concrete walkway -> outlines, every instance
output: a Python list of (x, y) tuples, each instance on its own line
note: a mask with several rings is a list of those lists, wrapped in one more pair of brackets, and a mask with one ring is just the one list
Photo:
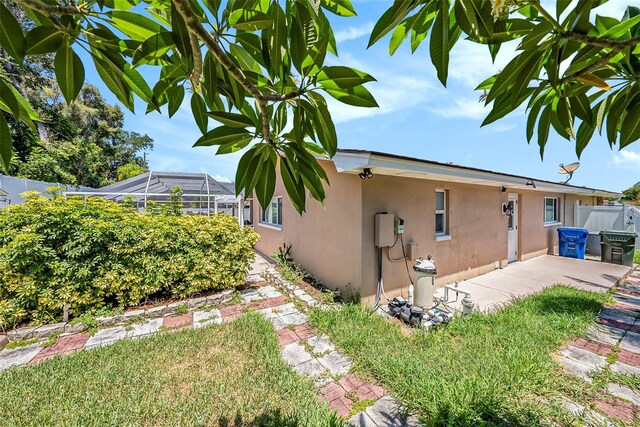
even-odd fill
[[(481, 311), (490, 311), (509, 302), (514, 298), (528, 295), (538, 292), (547, 287), (557, 284), (562, 284), (589, 291), (604, 292), (611, 288), (630, 271), (631, 267), (617, 265), (588, 260), (580, 260), (549, 255), (545, 255), (525, 261), (513, 263), (507, 267), (459, 283), (459, 288), (470, 292), (477, 309)], [(454, 308), (462, 310), (461, 299), (457, 302), (450, 305)], [(443, 289), (438, 289), (435, 296), (442, 297), (444, 293)], [(455, 293), (449, 292), (450, 299), (455, 298)]]

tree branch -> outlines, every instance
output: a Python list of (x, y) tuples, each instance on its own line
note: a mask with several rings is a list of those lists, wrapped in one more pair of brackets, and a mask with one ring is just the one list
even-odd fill
[(83, 12), (75, 6), (55, 6), (44, 3), (38, 0), (17, 0), (22, 4), (31, 9), (42, 13), (48, 16), (53, 15), (83, 15)]
[(591, 36), (584, 34), (571, 31), (562, 34), (565, 38), (582, 43), (600, 47), (622, 50), (629, 47), (633, 47), (640, 44), (640, 37), (637, 37), (626, 40), (614, 40), (606, 38), (602, 38)]
[(581, 70), (578, 71), (571, 75), (562, 78), (558, 83), (564, 83), (568, 81), (577, 79), (579, 77), (597, 70), (607, 63), (614, 57), (623, 49), (617, 47), (597, 61)]
[(284, 94), (275, 94), (277, 93), (269, 94), (263, 94), (263, 97), (268, 101), (274, 102), (285, 101), (287, 100), (296, 98), (306, 92), (304, 89), (299, 89), (295, 91), (294, 91)]
[(202, 60), (202, 54), (200, 46), (196, 37), (193, 33), (189, 32), (189, 38), (194, 57), (194, 67), (190, 76), (190, 79), (194, 88), (199, 87), (200, 82), (199, 82), (202, 72), (203, 61)]
[(249, 81), (240, 68), (236, 66), (219, 44), (217, 37), (211, 34), (204, 28), (199, 20), (192, 10), (188, 0), (173, 0), (176, 9), (182, 16), (187, 26), (188, 30), (203, 41), (205, 45), (214, 56), (236, 81), (242, 85), (255, 99), (261, 115), (263, 129), (263, 137), (268, 143), (272, 143), (270, 124), (270, 118), (267, 109), (267, 100), (261, 92)]

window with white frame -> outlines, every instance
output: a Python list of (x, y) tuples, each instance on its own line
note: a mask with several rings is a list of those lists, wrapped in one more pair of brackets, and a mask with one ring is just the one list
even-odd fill
[(267, 209), (261, 209), (261, 223), (278, 226), (282, 226), (282, 197), (274, 197), (266, 208)]
[(435, 232), (436, 236), (442, 236), (448, 234), (447, 207), (447, 190), (436, 190), (435, 207)]
[(558, 198), (546, 197), (544, 199), (544, 223), (554, 223), (559, 222), (558, 209), (559, 202)]

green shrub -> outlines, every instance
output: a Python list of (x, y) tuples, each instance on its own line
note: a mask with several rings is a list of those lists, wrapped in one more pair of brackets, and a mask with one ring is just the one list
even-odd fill
[(0, 209), (0, 326), (5, 327), (26, 321), (42, 322), (60, 318), (64, 304), (69, 304), (71, 316), (105, 307), (134, 306), (150, 296), (186, 297), (203, 291), (230, 289), (242, 284), (254, 254), (253, 246), (258, 237), (250, 228), (241, 228), (233, 217), (221, 213), (210, 218), (202, 216), (141, 214), (131, 208), (99, 198), (89, 199), (56, 197), (49, 199), (34, 193), (24, 194), (27, 203)]

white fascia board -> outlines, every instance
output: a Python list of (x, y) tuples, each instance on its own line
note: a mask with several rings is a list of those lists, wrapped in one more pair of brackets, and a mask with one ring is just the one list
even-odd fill
[[(360, 173), (366, 167), (374, 169), (379, 168), (396, 170), (400, 172), (407, 172), (427, 175), (425, 179), (467, 182), (471, 180), (478, 185), (496, 185), (496, 183), (518, 189), (547, 192), (565, 193), (579, 195), (610, 197), (617, 196), (617, 193), (602, 191), (594, 189), (569, 186), (565, 185), (539, 181), (533, 178), (519, 177), (484, 171), (472, 170), (460, 167), (426, 163), (412, 160), (392, 158), (366, 153), (339, 153), (332, 157), (337, 170), (342, 173)], [(525, 184), (530, 179), (536, 183), (536, 189)]]

